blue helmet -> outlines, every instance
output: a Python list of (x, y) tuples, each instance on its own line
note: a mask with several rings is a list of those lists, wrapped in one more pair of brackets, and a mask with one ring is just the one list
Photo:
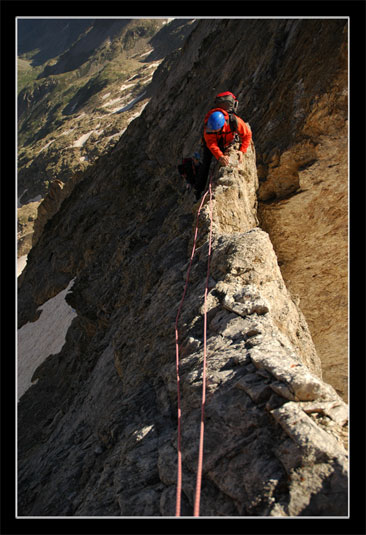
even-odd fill
[(219, 111), (214, 111), (209, 117), (207, 122), (207, 126), (209, 130), (216, 131), (221, 129), (225, 123), (225, 117), (223, 113)]

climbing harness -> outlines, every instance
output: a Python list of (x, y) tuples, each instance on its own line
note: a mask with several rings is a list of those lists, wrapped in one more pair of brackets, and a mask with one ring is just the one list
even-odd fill
[(177, 394), (178, 417), (177, 440), (178, 459), (177, 474), (176, 511), (176, 516), (180, 517), (181, 501), (182, 477), (181, 433), (181, 415), (180, 392), (179, 359), (179, 344), (178, 323), (183, 303), (187, 290), (192, 263), (196, 248), (198, 229), (199, 216), (208, 192), (209, 194), (210, 221), (209, 244), (206, 279), (204, 297), (204, 356), (203, 363), (201, 413), (199, 448), (196, 483), (194, 510), (194, 516), (199, 516), (201, 488), (203, 457), (204, 429), (204, 412), (206, 396), (206, 372), (207, 350), (207, 302), (208, 286), (210, 271), (210, 264), (212, 237), (212, 190), (211, 186), (213, 173), (211, 172), (208, 188), (202, 198), (197, 213), (194, 240), (183, 293), (176, 317), (175, 328), (176, 356)]

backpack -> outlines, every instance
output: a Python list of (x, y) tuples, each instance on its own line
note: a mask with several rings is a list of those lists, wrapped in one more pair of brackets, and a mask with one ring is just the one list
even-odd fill
[(214, 107), (224, 109), (228, 113), (229, 117), (229, 124), (230, 128), (233, 132), (237, 132), (237, 125), (238, 127), (237, 119), (235, 113), (238, 107), (238, 101), (234, 94), (228, 91), (226, 92), (220, 93), (216, 95), (214, 103)]
[(230, 113), (234, 113), (237, 111), (238, 105), (238, 101), (234, 94), (228, 91), (226, 92), (220, 93), (216, 95), (214, 103), (214, 107), (221, 108), (225, 110), (230, 114)]
[(228, 114), (229, 124), (231, 131), (237, 133), (238, 129), (238, 122), (235, 113), (238, 107), (238, 101), (234, 94), (228, 91), (221, 93), (217, 94), (214, 101), (214, 107), (206, 114), (204, 123), (206, 123), (208, 117), (212, 112), (217, 111), (224, 111)]

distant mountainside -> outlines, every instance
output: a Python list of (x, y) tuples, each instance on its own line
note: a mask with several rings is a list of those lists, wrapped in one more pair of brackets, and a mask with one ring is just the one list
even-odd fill
[(154, 88), (153, 74), (163, 58), (179, 48), (195, 26), (195, 22), (191, 20), (145, 19), (90, 19), (84, 20), (20, 19), (18, 29), (18, 181), (17, 185), (19, 213), (18, 237), (19, 241), (18, 256), (25, 256), (31, 247), (33, 224), (39, 204), (49, 190), (50, 184), (55, 179), (67, 182), (76, 174), (83, 171), (116, 144), (130, 122), (139, 115), (150, 99)]
[(19, 57), (26, 56), (31, 58), (32, 66), (38, 66), (43, 64), (49, 60), (62, 54), (85, 32), (93, 26), (93, 19), (29, 19), (19, 18), (17, 27), (18, 33), (17, 52)]

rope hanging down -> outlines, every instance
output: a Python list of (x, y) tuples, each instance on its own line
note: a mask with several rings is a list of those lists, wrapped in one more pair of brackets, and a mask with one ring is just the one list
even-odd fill
[(204, 298), (204, 358), (203, 362), (201, 414), (199, 448), (195, 496), (194, 509), (194, 516), (199, 516), (202, 474), (203, 456), (204, 428), (204, 411), (206, 396), (206, 372), (207, 350), (207, 312), (206, 308), (210, 270), (211, 245), (212, 241), (212, 190), (211, 188), (212, 176), (211, 172), (208, 189), (203, 196), (199, 207), (197, 213), (195, 232), (191, 255), (184, 289), (181, 301), (177, 313), (175, 325), (176, 359), (177, 393), (178, 417), (177, 442), (178, 457), (177, 478), (176, 507), (176, 516), (180, 517), (181, 501), (182, 477), (181, 433), (181, 415), (180, 392), (179, 359), (179, 344), (178, 323), (183, 303), (187, 290), (192, 263), (196, 248), (199, 216), (207, 194), (209, 193), (210, 211), (210, 222), (209, 245), (206, 280)]

